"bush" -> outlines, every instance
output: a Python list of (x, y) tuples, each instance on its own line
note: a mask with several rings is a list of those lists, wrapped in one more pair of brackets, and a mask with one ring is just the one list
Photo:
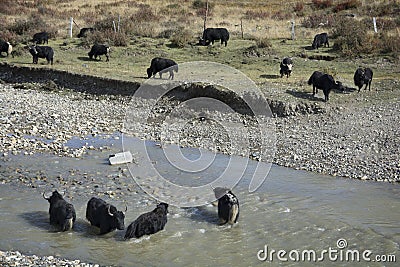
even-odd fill
[(361, 5), (359, 1), (357, 0), (347, 0), (345, 1), (340, 3), (336, 5), (333, 9), (334, 12), (338, 12), (344, 10), (353, 9), (351, 8), (356, 8)]
[(103, 32), (99, 31), (96, 31), (92, 33), (88, 33), (86, 37), (82, 39), (82, 45), (87, 48), (91, 47), (94, 43), (101, 44), (107, 44), (111, 46), (127, 46), (128, 44), (128, 39), (126, 35), (124, 33), (120, 32), (113, 32), (115, 31), (109, 29)]
[(308, 28), (316, 28), (322, 25), (323, 26), (328, 27), (326, 26), (330, 26), (333, 24), (334, 18), (332, 15), (326, 14), (316, 14), (306, 17), (302, 22), (302, 26)]
[(380, 44), (380, 52), (385, 53), (394, 53), (398, 55), (398, 54), (400, 51), (400, 32), (396, 32), (398, 33), (394, 35), (388, 35), (390, 34), (384, 32), (379, 35)]
[[(206, 7), (206, 1), (199, 0), (195, 0), (192, 5), (192, 7), (196, 10), (196, 14), (199, 16), (203, 16), (205, 15)], [(214, 7), (214, 4), (210, 2), (208, 2), (208, 15), (211, 15)]]
[(175, 47), (182, 48), (186, 46), (192, 40), (193, 36), (192, 32), (191, 32), (185, 28), (184, 30), (176, 32), (177, 33), (173, 34), (171, 38), (170, 37), (171, 45)]
[(24, 35), (22, 34), (37, 32), (41, 31), (45, 31), (47, 27), (47, 25), (41, 17), (34, 15), (31, 16), (27, 18), (29, 19), (22, 19), (16, 20), (14, 24), (12, 24), (9, 28), (10, 31), (14, 32), (19, 35)]
[(377, 50), (379, 45), (377, 42), (377, 38), (372, 34), (368, 34), (369, 30), (367, 26), (362, 22), (355, 20), (351, 18), (343, 17), (338, 17), (335, 21), (332, 31), (332, 36), (336, 38), (334, 48), (340, 51), (343, 55), (352, 57), (353, 56), (358, 56), (364, 53), (371, 53)]
[(313, 6), (317, 9), (323, 9), (331, 7), (333, 4), (333, 0), (313, 0), (312, 2)]
[(255, 40), (256, 42), (257, 48), (268, 48), (272, 47), (272, 45), (270, 41), (267, 37), (260, 37)]
[(247, 10), (244, 15), (244, 18), (248, 20), (259, 19), (265, 19), (270, 17), (270, 13), (269, 12), (259, 11)]

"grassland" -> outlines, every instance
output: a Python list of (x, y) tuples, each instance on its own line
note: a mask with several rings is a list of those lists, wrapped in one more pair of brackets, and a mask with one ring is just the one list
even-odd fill
[[(53, 66), (46, 65), (44, 60), (39, 60), (38, 68), (51, 68), (92, 75), (131, 81), (144, 81), (151, 57), (159, 56), (171, 58), (180, 63), (201, 60), (211, 61), (229, 65), (241, 71), (263, 88), (267, 94), (274, 94), (275, 98), (297, 101), (305, 101), (314, 100), (310, 97), (311, 89), (306, 83), (313, 70), (321, 70), (329, 73), (349, 87), (354, 87), (352, 79), (355, 69), (359, 66), (368, 66), (374, 70), (373, 91), (360, 94), (337, 94), (331, 98), (331, 103), (342, 103), (362, 100), (365, 96), (371, 99), (391, 98), (399, 90), (399, 55), (367, 54), (346, 59), (336, 50), (332, 49), (335, 39), (330, 41), (331, 47), (311, 51), (310, 46), (315, 33), (331, 30), (323, 27), (310, 28), (302, 26), (302, 21), (311, 14), (330, 13), (331, 9), (316, 10), (311, 1), (287, 1), (283, 4), (279, 1), (210, 1), (210, 11), (207, 23), (210, 27), (219, 26), (228, 28), (231, 33), (231, 38), (226, 48), (218, 44), (207, 47), (195, 45), (202, 31), (203, 25), (203, 13), (195, 8), (195, 1), (185, 1), (181, 2), (156, 0), (134, 1), (125, 0), (121, 1), (84, 1), (42, 0), (40, 1), (17, 1), (13, 8), (23, 9), (34, 17), (38, 15), (50, 24), (57, 28), (56, 34), (49, 43), (55, 50), (55, 62)], [(148, 30), (148, 34), (136, 35), (127, 35), (127, 46), (113, 46), (109, 62), (88, 60), (87, 53), (90, 48), (84, 40), (68, 37), (68, 19), (71, 15), (80, 27), (91, 26), (98, 21), (121, 16), (121, 25), (125, 25), (139, 13), (144, 11), (144, 7), (147, 13), (137, 23), (145, 27), (142, 31)], [(190, 30), (192, 38), (183, 48), (173, 47), (170, 38), (157, 37), (162, 32), (170, 28)], [(26, 40), (16, 44), (15, 50), (19, 52), (15, 57), (1, 57), (0, 61), (15, 65), (32, 67), (32, 57), (25, 48)], [(293, 57), (294, 65), (292, 76), (288, 79), (279, 77), (279, 63), (282, 58), (287, 56)], [(356, 12), (365, 15), (369, 9), (385, 5), (389, 1), (363, 1), (358, 8), (344, 10), (345, 14)], [(4, 27), (21, 18), (21, 13), (8, 11)], [(260, 49), (256, 41), (261, 38), (267, 38), (271, 46)], [(296, 39), (291, 41), (290, 20), (296, 21)], [(328, 55), (333, 61), (313, 60)], [(299, 12), (293, 12), (298, 5), (303, 8)], [(398, 34), (398, 28), (394, 28), (390, 33)], [(242, 38), (241, 23), (243, 23), (244, 38)], [(75, 24), (74, 37), (79, 29)], [(154, 17), (145, 19), (147, 14)]]

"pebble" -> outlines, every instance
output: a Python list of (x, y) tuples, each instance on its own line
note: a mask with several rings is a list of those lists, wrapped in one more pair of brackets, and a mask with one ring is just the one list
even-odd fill
[(39, 266), (58, 266), (81, 267), (99, 267), (99, 264), (85, 263), (78, 260), (69, 260), (57, 257), (51, 256), (24, 255), (18, 251), (0, 251), (0, 260), (1, 266), (20, 266), (24, 267)]

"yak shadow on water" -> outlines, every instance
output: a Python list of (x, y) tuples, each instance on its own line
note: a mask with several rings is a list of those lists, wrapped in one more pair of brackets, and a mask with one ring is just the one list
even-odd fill
[(31, 225), (38, 228), (46, 230), (51, 230), (53, 227), (50, 225), (49, 220), (49, 215), (47, 212), (43, 211), (33, 211), (29, 212), (26, 212), (19, 215), (19, 216)]
[(280, 75), (276, 74), (264, 74), (260, 75), (260, 78), (273, 79), (279, 79), (280, 77)]
[[(60, 228), (59, 226), (51, 225), (49, 219), (49, 215), (47, 212), (43, 211), (30, 211), (32, 212), (28, 212), (20, 214), (19, 216), (31, 225), (38, 228), (45, 230), (47, 230), (50, 232), (60, 232)], [(72, 230), (73, 232), (84, 233), (84, 234), (89, 232), (90, 226), (86, 221), (81, 219), (77, 218), (73, 226)]]

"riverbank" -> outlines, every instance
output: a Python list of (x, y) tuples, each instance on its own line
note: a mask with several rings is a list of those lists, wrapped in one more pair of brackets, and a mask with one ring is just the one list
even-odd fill
[[(0, 130), (0, 157), (5, 161), (9, 155), (25, 154), (31, 155), (37, 152), (48, 152), (64, 157), (81, 157), (87, 151), (93, 149), (107, 149), (107, 146), (98, 148), (85, 145), (70, 147), (67, 142), (74, 138), (86, 139), (90, 136), (103, 136), (107, 139), (111, 135), (122, 131), (127, 107), (131, 110), (130, 134), (148, 140), (160, 141), (162, 124), (167, 113), (175, 108), (178, 102), (164, 100), (159, 104), (150, 124), (139, 123), (144, 109), (153, 107), (154, 101), (150, 99), (142, 99), (113, 95), (95, 95), (72, 91), (50, 82), (43, 84), (38, 83), (4, 84), (0, 85), (0, 119), (3, 126)], [(324, 113), (281, 117), (274, 117), (272, 124), (266, 127), (275, 127), (276, 137), (276, 150), (273, 163), (288, 167), (356, 179), (392, 182), (400, 182), (400, 162), (399, 153), (400, 135), (398, 131), (400, 124), (400, 103), (398, 99), (367, 106), (353, 105), (330, 108)], [(171, 143), (178, 143), (182, 146), (199, 147), (222, 153), (244, 155), (249, 152), (234, 149), (228, 135), (237, 135), (238, 126), (245, 124), (250, 130), (265, 126), (255, 125), (249, 116), (236, 116), (215, 111), (214, 117), (226, 122), (224, 131), (220, 130), (215, 119), (186, 124), (184, 132), (179, 128), (170, 128), (170, 136), (164, 140)], [(259, 159), (262, 152), (256, 138), (250, 144), (250, 158)], [(172, 116), (178, 124), (185, 123), (178, 113)]]

